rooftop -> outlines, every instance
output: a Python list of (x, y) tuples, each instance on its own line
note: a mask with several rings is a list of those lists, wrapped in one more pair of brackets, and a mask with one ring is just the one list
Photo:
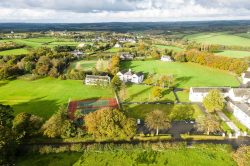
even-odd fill
[(232, 89), (235, 96), (238, 97), (246, 96), (250, 97), (250, 88), (234, 88)]
[(249, 117), (250, 115), (250, 104), (242, 103), (236, 103), (235, 105), (242, 111), (248, 115)]
[(218, 90), (222, 93), (226, 93), (229, 92), (230, 88), (228, 87), (193, 87), (192, 89), (194, 93), (207, 93), (212, 90)]

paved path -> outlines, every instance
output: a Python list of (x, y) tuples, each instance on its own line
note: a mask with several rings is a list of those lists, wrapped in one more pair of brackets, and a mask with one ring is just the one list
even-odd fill
[(229, 126), (231, 130), (235, 131), (236, 133), (240, 132), (240, 130), (227, 116), (222, 112), (217, 112), (218, 115), (221, 119), (222, 120)]

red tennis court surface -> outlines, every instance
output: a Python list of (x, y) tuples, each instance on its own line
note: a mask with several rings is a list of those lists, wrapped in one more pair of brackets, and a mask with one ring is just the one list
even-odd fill
[(105, 108), (118, 108), (118, 104), (115, 98), (107, 98), (105, 99), (92, 99), (82, 100), (74, 101), (70, 101), (68, 105), (68, 115), (70, 119), (74, 120), (75, 118), (74, 114), (76, 110), (80, 110), (81, 111), (83, 115), (85, 115), (91, 112), (93, 112), (100, 109)]

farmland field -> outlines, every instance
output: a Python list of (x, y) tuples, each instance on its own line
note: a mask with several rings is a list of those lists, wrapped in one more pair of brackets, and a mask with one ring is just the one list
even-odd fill
[(3, 51), (0, 51), (0, 55), (4, 55), (2, 56), (7, 55), (16, 55), (27, 54), (28, 52), (28, 50), (24, 48), (19, 48), (21, 49), (15, 49)]
[(46, 78), (33, 81), (17, 80), (6, 82), (0, 80), (0, 103), (12, 105), (16, 113), (27, 112), (38, 115), (45, 118), (49, 118), (59, 107), (61, 105), (67, 103), (69, 99), (83, 99), (97, 97), (113, 97), (112, 89), (106, 88), (106, 89), (95, 87), (83, 85), (82, 81), (68, 80), (62, 80), (50, 78)]
[(157, 104), (159, 105), (153, 104), (135, 104), (128, 106), (127, 112), (126, 112), (129, 117), (132, 117), (136, 119), (143, 119), (146, 117), (147, 113), (151, 112), (154, 110), (160, 110), (165, 112), (170, 119), (171, 120), (178, 120), (195, 119), (202, 114), (202, 113), (198, 106), (196, 105), (175, 105)]
[(250, 52), (246, 51), (238, 51), (228, 50), (224, 50), (222, 51), (214, 54), (219, 55), (235, 58), (241, 58), (250, 57)]
[(120, 51), (120, 48), (117, 48), (113, 47), (109, 49), (105, 52), (107, 52), (116, 53)]
[(174, 46), (160, 45), (152, 45), (160, 49), (167, 49), (172, 50), (176, 52), (184, 51), (182, 50), (184, 49)]
[(239, 46), (250, 47), (250, 39), (234, 35), (221, 33), (199, 33), (197, 34), (189, 35), (184, 37), (184, 39), (186, 39), (194, 41), (201, 43), (211, 44), (215, 44), (231, 46)]
[(177, 87), (188, 88), (194, 86), (231, 86), (236, 87), (234, 86), (239, 86), (239, 83), (235, 77), (235, 76), (225, 71), (220, 70), (192, 63), (184, 63), (174, 62), (170, 63), (166, 62), (163, 62), (159, 60), (152, 60), (148, 61), (139, 61), (123, 62), (122, 64), (122, 68), (125, 69), (132, 69), (132, 71), (140, 72), (140, 71), (145, 73), (146, 74), (152, 73), (161, 74), (171, 74), (175, 76), (176, 78)]

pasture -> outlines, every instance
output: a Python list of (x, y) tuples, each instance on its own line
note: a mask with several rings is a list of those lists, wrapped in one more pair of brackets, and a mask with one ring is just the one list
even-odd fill
[(32, 81), (19, 80), (9, 81), (0, 81), (0, 103), (12, 105), (15, 111), (15, 114), (22, 112), (28, 112), (33, 114), (38, 115), (46, 119), (50, 117), (62, 104), (67, 104), (70, 99), (75, 100), (91, 98), (108, 97), (113, 97), (113, 91), (109, 88), (102, 88), (84, 85), (82, 81), (68, 80), (62, 80), (50, 78), (41, 79)]
[(117, 48), (113, 47), (109, 49), (104, 52), (116, 53), (120, 51), (120, 48)]
[(13, 49), (4, 51), (0, 51), (0, 55), (4, 56), (7, 55), (18, 55), (27, 54), (28, 52), (28, 50), (24, 48), (21, 48), (17, 49)]
[(158, 45), (152, 45), (155, 47), (160, 49), (164, 49), (173, 50), (175, 52), (180, 52), (184, 50), (183, 48), (178, 47), (174, 46), (162, 45), (156, 44)]
[(229, 86), (236, 87), (240, 85), (239, 81), (237, 80), (235, 76), (226, 71), (221, 70), (208, 67), (199, 65), (199, 64), (190, 63), (170, 62), (163, 62), (159, 60), (150, 60), (148, 61), (134, 61), (122, 62), (121, 68), (124, 69), (131, 69), (132, 71), (139, 72), (143, 72), (146, 74), (167, 74), (174, 75), (176, 79), (176, 86), (179, 87), (184, 88), (188, 88), (194, 86), (202, 87), (203, 86)]
[(215, 54), (215, 55), (219, 55), (224, 56), (235, 58), (243, 58), (250, 57), (250, 52), (248, 51), (241, 51), (227, 50), (222, 50), (224, 51), (220, 51), (216, 53)]
[(250, 39), (248, 38), (243, 37), (231, 34), (221, 33), (198, 33), (196, 34), (188, 35), (183, 38), (188, 40), (195, 41), (201, 43), (210, 44), (214, 44), (230, 46), (237, 46), (250, 47)]

